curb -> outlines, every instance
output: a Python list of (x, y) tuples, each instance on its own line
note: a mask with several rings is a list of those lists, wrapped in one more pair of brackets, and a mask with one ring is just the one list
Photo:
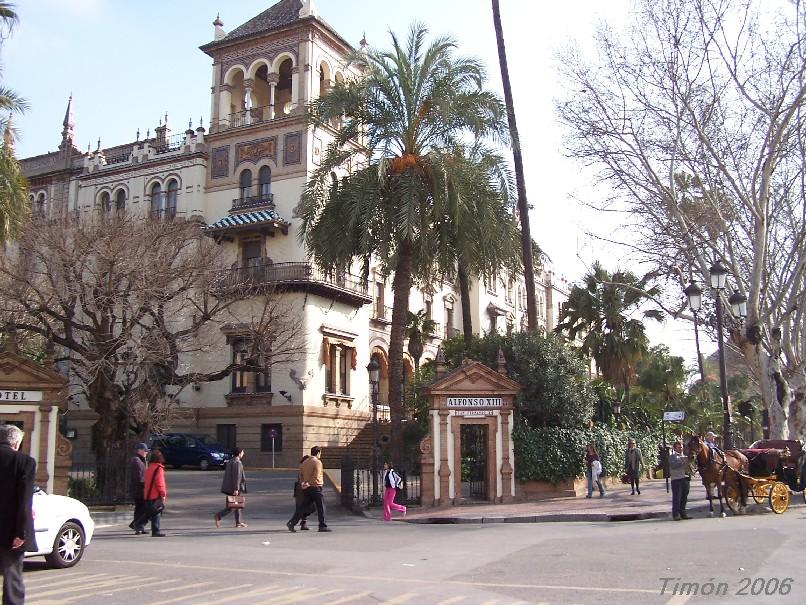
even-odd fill
[(401, 522), (417, 524), (480, 524), (503, 523), (534, 523), (557, 522), (613, 522), (634, 521), (652, 519), (667, 519), (672, 516), (669, 512), (654, 511), (656, 512), (611, 514), (607, 513), (589, 513), (571, 514), (563, 513), (539, 515), (508, 517), (441, 517), (437, 516), (414, 519), (400, 519)]

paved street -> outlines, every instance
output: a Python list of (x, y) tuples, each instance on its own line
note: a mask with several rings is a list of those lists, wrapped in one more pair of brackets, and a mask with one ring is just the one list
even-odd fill
[[(806, 509), (800, 503), (782, 515), (764, 514), (675, 522), (655, 519), (635, 522), (511, 523), (440, 525), (389, 523), (353, 516), (331, 507), (331, 534), (308, 532), (289, 533), (282, 524), (291, 515), (293, 472), (251, 473), (246, 529), (234, 530), (231, 517), (216, 531), (211, 515), (224, 499), (217, 492), (221, 476), (219, 472), (169, 471), (168, 511), (162, 524), (169, 537), (134, 536), (126, 527), (129, 515), (97, 514), (100, 527), (82, 562), (72, 570), (48, 570), (38, 563), (27, 564), (28, 605), (96, 604), (179, 605), (314, 603), (318, 605), (348, 603), (502, 604), (515, 603), (575, 604), (734, 603), (802, 603), (806, 598), (806, 581), (800, 572), (806, 568)], [(672, 593), (677, 582), (726, 584), (727, 597), (678, 596)], [(773, 597), (752, 597), (750, 582), (759, 578), (756, 589), (775, 589)], [(782, 579), (794, 577), (789, 594), (780, 595)], [(746, 596), (735, 594), (743, 588), (742, 578), (749, 578)], [(667, 577), (666, 595), (659, 594)]]

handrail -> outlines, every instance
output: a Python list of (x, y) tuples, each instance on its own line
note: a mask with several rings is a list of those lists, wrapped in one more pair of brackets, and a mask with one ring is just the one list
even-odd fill
[(310, 263), (300, 262), (274, 263), (263, 262), (253, 266), (237, 267), (218, 271), (214, 279), (214, 287), (224, 289), (247, 286), (254, 286), (274, 284), (303, 283), (318, 283), (361, 294), (366, 296), (368, 290), (367, 286), (363, 280), (345, 271), (341, 272), (334, 271), (323, 272)]

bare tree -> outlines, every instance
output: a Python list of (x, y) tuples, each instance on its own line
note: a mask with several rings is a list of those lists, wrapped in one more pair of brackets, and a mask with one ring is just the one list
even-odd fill
[[(82, 396), (99, 416), (93, 428), (94, 451), (100, 467), (108, 452), (132, 436), (141, 436), (168, 423), (178, 395), (188, 384), (221, 380), (236, 371), (264, 372), (273, 365), (293, 361), (302, 353), (301, 327), (297, 316), (278, 298), (256, 287), (253, 279), (234, 279), (231, 271), (222, 271), (222, 248), (204, 235), (198, 223), (147, 221), (132, 218), (80, 222), (38, 221), (27, 224), (10, 255), (0, 257), (0, 314), (21, 331), (42, 335), (67, 355), (71, 393)], [(226, 334), (236, 334), (247, 346), (237, 359), (220, 353)]]
[(736, 291), (748, 297), (748, 314), (744, 328), (738, 318), (728, 317), (731, 344), (741, 351), (770, 415), (773, 436), (802, 435), (806, 426), (803, 394), (794, 392), (804, 385), (806, 289), (806, 234), (804, 108), (806, 97), (806, 5), (802, 2), (763, 2), (755, 0), (640, 0), (633, 11), (634, 22), (621, 34), (601, 25), (596, 36), (598, 58), (588, 62), (577, 49), (569, 49), (560, 56), (568, 91), (557, 103), (558, 115), (567, 127), (567, 144), (570, 154), (598, 171), (599, 182), (612, 192), (602, 206), (624, 211), (635, 249), (661, 273), (708, 282), (709, 266), (719, 259), (733, 276), (725, 297)]

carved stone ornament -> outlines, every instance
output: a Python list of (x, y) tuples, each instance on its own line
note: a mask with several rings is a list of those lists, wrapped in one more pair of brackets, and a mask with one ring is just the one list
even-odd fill
[(430, 436), (427, 436), (420, 440), (419, 449), (422, 454), (428, 454), (432, 453), (433, 446), (432, 444), (432, 440)]
[(276, 159), (276, 137), (270, 137), (236, 145), (236, 166), (245, 161), (249, 161), (255, 163), (264, 158)]

